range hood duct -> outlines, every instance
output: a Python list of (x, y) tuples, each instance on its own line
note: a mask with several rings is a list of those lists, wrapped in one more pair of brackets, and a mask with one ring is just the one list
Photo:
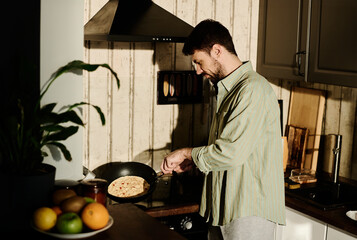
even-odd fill
[(184, 42), (193, 29), (193, 27), (169, 12), (154, 3), (150, 0), (110, 0), (84, 25), (84, 40), (105, 41), (130, 42)]

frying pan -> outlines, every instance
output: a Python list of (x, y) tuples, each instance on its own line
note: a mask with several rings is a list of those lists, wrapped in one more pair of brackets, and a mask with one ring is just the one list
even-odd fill
[(108, 185), (117, 178), (125, 176), (138, 176), (144, 178), (150, 185), (148, 192), (142, 195), (125, 198), (118, 197), (113, 195), (109, 194), (107, 188), (107, 196), (111, 199), (119, 203), (126, 203), (130, 202), (133, 203), (141, 201), (148, 197), (154, 190), (156, 186), (157, 178), (161, 177), (163, 173), (158, 174), (149, 166), (145, 164), (137, 162), (111, 162), (102, 165), (93, 170), (93, 172), (97, 178), (101, 178), (108, 181)]

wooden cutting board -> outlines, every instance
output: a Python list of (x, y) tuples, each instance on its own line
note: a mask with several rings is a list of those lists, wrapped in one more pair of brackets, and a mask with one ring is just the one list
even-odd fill
[(318, 158), (319, 148), (322, 126), (323, 117), (326, 97), (326, 91), (322, 90), (305, 88), (297, 87), (293, 87), (290, 98), (290, 102), (287, 125), (297, 126), (308, 129), (309, 133), (307, 141), (305, 160), (304, 164), (304, 168), (311, 169), (316, 171)]
[(300, 169), (304, 168), (304, 165), (306, 157), (306, 148), (308, 136), (308, 129), (290, 125), (289, 124), (287, 133), (288, 133), (287, 139), (288, 143), (288, 155), (287, 168), (292, 169), (296, 169), (296, 168)]

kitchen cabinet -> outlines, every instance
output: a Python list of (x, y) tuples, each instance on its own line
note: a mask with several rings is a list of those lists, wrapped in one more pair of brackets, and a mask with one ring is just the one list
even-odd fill
[(290, 239), (299, 240), (325, 240), (325, 235), (327, 227), (327, 224), (324, 223), (306, 215), (287, 207), (286, 210), (286, 226), (279, 226), (276, 240), (292, 240)]
[(275, 78), (331, 84), (353, 87), (357, 87), (357, 43), (357, 14), (357, 1), (353, 0), (292, 0), (288, 1), (282, 0), (260, 0), (258, 40), (257, 71), (267, 78)]
[(310, 216), (288, 207), (286, 207), (286, 226), (278, 226), (276, 233), (276, 240), (292, 240), (290, 239), (299, 240), (356, 240), (357, 238), (353, 235), (344, 232), (340, 229), (334, 227), (324, 222)]
[(257, 67), (257, 71), (267, 78), (272, 77), (295, 80), (305, 80), (303, 75), (305, 59), (302, 58), (300, 73), (300, 75), (296, 60), (296, 53), (306, 50), (306, 40), (308, 12), (308, 0), (292, 0), (288, 1), (284, 0), (261, 0), (260, 4), (258, 34), (258, 46)]
[(312, 0), (311, 11), (311, 27), (308, 72), (308, 81), (315, 82), (348, 86), (353, 87), (357, 87), (357, 14), (357, 1), (353, 0)]
[(328, 229), (327, 233), (327, 237), (326, 240), (356, 240), (357, 238), (342, 232), (337, 229), (334, 228), (329, 226)]

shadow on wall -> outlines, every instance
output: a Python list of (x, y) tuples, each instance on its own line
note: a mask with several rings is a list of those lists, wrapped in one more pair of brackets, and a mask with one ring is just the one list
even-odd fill
[[(165, 146), (160, 148), (154, 149), (148, 149), (137, 154), (133, 159), (133, 161), (143, 163), (149, 165), (153, 167), (155, 171), (160, 171), (160, 166), (162, 161), (166, 155), (175, 150), (186, 147), (194, 147), (206, 145), (208, 140), (208, 134), (210, 123), (211, 117), (209, 117), (211, 108), (207, 102), (204, 102), (199, 104), (187, 104), (178, 106), (177, 123), (171, 134), (171, 142), (167, 142)], [(167, 122), (168, 126), (171, 122)], [(203, 122), (203, 117), (205, 119)]]
[[(143, 163), (153, 167), (156, 171), (160, 170), (161, 163), (165, 156), (172, 151), (184, 147), (192, 147), (205, 145), (207, 144), (209, 128), (212, 116), (212, 96), (215, 92), (206, 78), (203, 83), (203, 98), (202, 103), (192, 104), (185, 104), (171, 105), (170, 112), (170, 117), (166, 116), (167, 122), (163, 120), (159, 122), (154, 122), (151, 124), (164, 124), (170, 134), (170, 142), (160, 142), (160, 136), (154, 132), (150, 133), (153, 138), (151, 141), (155, 141), (155, 145), (163, 146), (156, 149), (147, 149), (139, 153), (134, 153), (132, 161)], [(114, 51), (121, 50), (139, 51), (152, 50), (153, 52), (151, 59), (153, 65), (156, 71), (168, 71), (191, 70), (186, 68), (191, 65), (191, 58), (183, 56), (181, 52), (181, 46), (176, 46), (176, 43), (138, 43), (120, 44), (112, 42), (108, 45), (104, 44), (91, 44), (91, 41), (85, 41), (86, 48), (95, 49), (108, 50), (109, 45)], [(132, 64), (136, 65), (135, 58)], [(152, 114), (164, 114), (155, 112)], [(155, 99), (154, 104), (158, 105)], [(153, 96), (157, 96), (154, 92)], [(171, 126), (175, 123), (174, 127)], [(155, 78), (155, 83), (157, 82)]]
[[(172, 116), (170, 120), (165, 124), (169, 125), (175, 122), (175, 125), (171, 133), (171, 142), (167, 142), (165, 146), (157, 149), (148, 149), (136, 155), (133, 159), (133, 161), (140, 162), (152, 166), (155, 171), (160, 171), (160, 166), (162, 161), (167, 154), (177, 149), (185, 147), (193, 147), (205, 145), (207, 144), (210, 123), (212, 118), (212, 97), (215, 93), (212, 86), (207, 79), (203, 79), (202, 87), (203, 89), (202, 103), (190, 104), (179, 104), (171, 105), (175, 110), (175, 116)], [(161, 47), (155, 48), (153, 59), (153, 64), (158, 66), (158, 70), (170, 70), (174, 71), (177, 70), (175, 65), (169, 69), (166, 62), (162, 64), (163, 60), (156, 60), (167, 53), (164, 52), (168, 48), (160, 44)], [(183, 53), (179, 52), (180, 53), (170, 53), (178, 55)], [(159, 137), (158, 135), (153, 137)], [(158, 124), (154, 122), (153, 124)]]

